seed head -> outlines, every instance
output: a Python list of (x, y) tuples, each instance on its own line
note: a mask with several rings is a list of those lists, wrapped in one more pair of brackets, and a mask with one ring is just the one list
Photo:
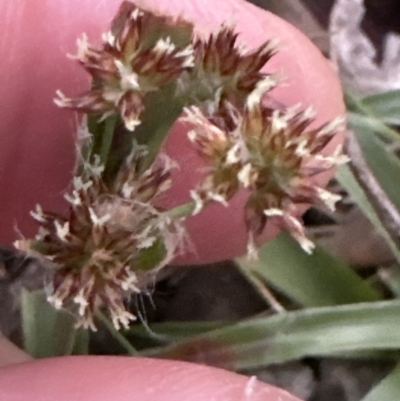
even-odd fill
[(323, 156), (322, 151), (343, 126), (343, 119), (339, 119), (315, 129), (310, 127), (313, 119), (311, 110), (300, 111), (299, 107), (283, 110), (273, 110), (262, 104), (262, 97), (265, 92), (261, 82), (248, 98), (243, 111), (225, 101), (214, 115), (207, 115), (198, 108), (193, 107), (186, 110), (186, 120), (194, 126), (188, 137), (194, 144), (198, 151), (209, 163), (209, 173), (193, 195), (198, 213), (207, 202), (218, 201), (225, 204), (241, 189), (249, 193), (245, 209), (245, 220), (249, 235), (249, 249), (254, 249), (254, 240), (264, 229), (267, 221), (273, 221), (282, 228), (288, 230), (307, 252), (311, 252), (313, 244), (306, 238), (303, 225), (299, 215), (299, 206), (304, 205), (324, 204), (333, 209), (336, 202), (340, 197), (327, 191), (315, 183), (314, 176), (347, 161), (340, 146), (331, 156)]
[(212, 113), (220, 102), (226, 100), (237, 106), (242, 105), (247, 97), (261, 81), (268, 82), (269, 89), (274, 88), (279, 82), (278, 76), (260, 71), (277, 51), (276, 40), (270, 40), (253, 50), (247, 50), (244, 46), (237, 43), (238, 35), (231, 26), (224, 25), (208, 37), (198, 36), (193, 40), (194, 58), (194, 67), (179, 78), (181, 87), (185, 89), (188, 94), (196, 104), (202, 104), (203, 108), (212, 109)]
[(188, 29), (189, 23), (169, 17), (157, 15), (151, 12), (140, 8), (129, 2), (124, 2), (114, 20), (110, 31), (103, 35), (103, 46), (99, 49), (92, 47), (85, 36), (78, 42), (78, 52), (76, 58), (93, 79), (92, 88), (81, 96), (77, 98), (67, 98), (59, 91), (55, 101), (57, 105), (77, 110), (86, 113), (99, 113), (103, 119), (118, 111), (124, 120), (126, 128), (133, 131), (140, 122), (140, 115), (144, 109), (143, 102), (145, 95), (150, 92), (156, 91), (165, 84), (178, 76), (184, 71), (194, 66), (193, 50), (191, 44), (180, 44), (179, 40), (174, 41), (170, 38), (174, 31)]
[(17, 248), (39, 252), (53, 268), (53, 274), (48, 283), (48, 300), (57, 308), (65, 308), (78, 315), (78, 325), (95, 329), (93, 317), (96, 308), (103, 307), (107, 309), (116, 328), (125, 327), (136, 317), (125, 308), (125, 299), (131, 295), (143, 291), (154, 273), (170, 261), (178, 252), (183, 240), (183, 230), (178, 220), (174, 221), (155, 206), (154, 202), (158, 195), (169, 187), (170, 168), (166, 164), (154, 167), (140, 174), (138, 167), (144, 151), (136, 145), (112, 185), (106, 185), (102, 178), (102, 167), (96, 158), (93, 163), (86, 165), (82, 174), (74, 178), (72, 191), (65, 196), (69, 204), (69, 213), (65, 216), (45, 212), (39, 207), (31, 215), (41, 224), (36, 238), (31, 241), (18, 241)]

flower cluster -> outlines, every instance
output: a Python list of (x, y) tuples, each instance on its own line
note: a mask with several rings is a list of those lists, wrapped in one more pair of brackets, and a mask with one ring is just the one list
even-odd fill
[(323, 156), (321, 152), (343, 126), (343, 120), (339, 119), (316, 129), (309, 128), (313, 118), (311, 109), (300, 111), (298, 107), (280, 111), (271, 109), (263, 105), (262, 98), (268, 87), (261, 82), (249, 96), (243, 112), (226, 101), (214, 115), (206, 115), (199, 108), (193, 107), (187, 109), (185, 119), (195, 127), (189, 132), (189, 138), (195, 145), (199, 153), (210, 163), (209, 172), (204, 180), (192, 194), (196, 204), (195, 212), (199, 213), (209, 201), (218, 201), (226, 205), (239, 189), (246, 190), (249, 194), (245, 209), (246, 224), (249, 234), (249, 252), (254, 253), (254, 239), (262, 233), (268, 220), (273, 220), (284, 229), (288, 230), (306, 252), (311, 252), (315, 245), (306, 238), (302, 222), (298, 216), (301, 205), (323, 204), (334, 210), (335, 203), (340, 197), (327, 191), (315, 183), (315, 176), (347, 161), (347, 157), (342, 154), (341, 145), (331, 156)]
[(95, 49), (88, 43), (86, 35), (78, 43), (78, 53), (76, 57), (83, 67), (93, 78), (91, 89), (80, 97), (72, 99), (66, 97), (59, 91), (55, 101), (57, 105), (78, 110), (85, 113), (99, 113), (103, 119), (119, 111), (125, 123), (126, 128), (132, 131), (140, 122), (140, 116), (144, 108), (144, 98), (147, 93), (156, 91), (165, 84), (179, 76), (184, 71), (193, 67), (194, 62), (192, 45), (186, 41), (172, 36), (171, 31), (187, 30), (190, 25), (185, 22), (162, 16), (158, 16), (151, 12), (141, 9), (129, 2), (124, 2), (112, 24), (111, 30), (104, 35), (104, 43), (101, 49)]
[[(145, 289), (156, 271), (172, 260), (181, 249), (185, 234), (180, 218), (200, 212), (209, 202), (216, 201), (226, 204), (240, 190), (249, 194), (245, 207), (245, 220), (249, 236), (249, 252), (255, 254), (255, 242), (269, 220), (289, 231), (308, 253), (314, 246), (306, 237), (300, 215), (301, 206), (321, 203), (333, 208), (338, 198), (318, 185), (315, 176), (333, 168), (346, 160), (340, 147), (331, 156), (324, 156), (322, 151), (341, 128), (340, 120), (314, 129), (312, 112), (294, 108), (274, 110), (264, 105), (263, 99), (279, 82), (278, 76), (261, 71), (276, 51), (275, 43), (271, 40), (251, 51), (237, 43), (238, 36), (231, 27), (223, 25), (219, 30), (207, 37), (193, 35), (191, 24), (180, 19), (160, 15), (124, 1), (100, 49), (92, 47), (85, 36), (79, 43), (78, 60), (92, 78), (91, 88), (80, 97), (71, 99), (58, 92), (57, 105), (85, 113), (93, 132), (78, 139), (78, 147), (82, 156), (74, 178), (72, 192), (66, 195), (70, 209), (65, 216), (44, 212), (39, 208), (32, 214), (40, 226), (36, 239), (18, 241), (17, 246), (21, 249), (43, 255), (55, 272), (49, 281), (48, 298), (56, 308), (66, 308), (77, 314), (81, 325), (95, 329), (93, 317), (97, 308), (107, 308), (116, 328), (127, 327), (135, 317), (125, 306), (126, 298)], [(169, 187), (172, 164), (165, 158), (155, 157), (174, 122), (186, 106), (184, 119), (193, 126), (188, 136), (208, 164), (208, 175), (191, 193), (195, 206), (179, 205), (172, 211), (161, 210), (157, 205), (157, 197)], [(137, 143), (149, 145), (147, 149)]]
[(72, 193), (65, 195), (70, 205), (68, 215), (64, 217), (55, 214), (43, 212), (39, 205), (32, 215), (39, 223), (40, 227), (36, 238), (31, 241), (22, 240), (17, 242), (17, 247), (26, 251), (38, 251), (55, 268), (48, 290), (48, 299), (57, 309), (64, 307), (79, 315), (79, 325), (95, 329), (93, 315), (98, 307), (107, 307), (115, 328), (126, 327), (136, 317), (125, 308), (124, 299), (145, 289), (150, 277), (148, 271), (155, 272), (169, 262), (178, 252), (183, 240), (183, 230), (179, 222), (173, 220), (153, 204), (158, 195), (169, 187), (169, 179), (171, 164), (166, 160), (163, 166), (154, 167), (142, 173), (138, 173), (138, 167), (145, 151), (136, 146), (111, 185), (106, 185), (102, 179), (103, 168), (96, 159), (93, 164), (87, 164), (82, 174), (74, 178)]
[(197, 36), (193, 41), (194, 57), (194, 67), (181, 76), (181, 85), (196, 104), (201, 104), (203, 108), (211, 108), (211, 112), (218, 108), (221, 101), (227, 100), (237, 106), (243, 105), (247, 96), (254, 90), (260, 81), (268, 81), (271, 89), (279, 83), (278, 76), (260, 71), (277, 51), (276, 41), (272, 40), (266, 42), (253, 50), (249, 50), (243, 45), (237, 43), (238, 36), (233, 27), (224, 25), (208, 37)]
[(276, 52), (275, 41), (268, 41), (254, 50), (248, 50), (237, 44), (237, 35), (232, 28), (224, 25), (209, 37), (193, 36), (190, 24), (182, 20), (156, 15), (129, 2), (124, 2), (117, 16), (113, 21), (111, 30), (104, 35), (104, 45), (98, 50), (89, 44), (86, 35), (78, 43), (78, 53), (75, 57), (83, 67), (93, 78), (91, 89), (78, 98), (67, 98), (60, 90), (55, 101), (57, 105), (77, 110), (84, 113), (97, 113), (103, 120), (118, 111), (122, 117), (128, 130), (133, 131), (140, 123), (140, 117), (143, 112), (146, 94), (157, 91), (169, 82), (175, 81), (178, 87), (177, 95), (188, 102), (214, 108), (221, 100), (226, 99), (238, 106), (243, 103), (248, 94), (253, 91), (259, 81), (269, 78), (271, 89), (278, 84), (278, 79), (272, 75), (260, 71)]

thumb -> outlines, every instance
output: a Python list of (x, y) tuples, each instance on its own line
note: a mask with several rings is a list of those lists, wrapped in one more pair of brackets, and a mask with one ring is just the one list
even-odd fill
[(301, 401), (288, 393), (275, 387), (259, 382), (255, 378), (251, 378), (215, 368), (183, 362), (129, 357), (95, 357), (72, 357), (54, 358), (0, 368), (0, 399), (16, 401), (38, 400), (43, 401), (124, 401), (129, 400), (152, 401), (202, 401), (207, 400), (230, 401)]

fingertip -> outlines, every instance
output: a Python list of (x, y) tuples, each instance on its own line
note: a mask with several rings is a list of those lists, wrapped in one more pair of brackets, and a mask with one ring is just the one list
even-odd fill
[[(220, 369), (185, 362), (127, 357), (112, 357), (89, 356), (85, 357), (69, 357), (45, 359), (0, 369), (0, 398), (15, 401), (39, 400), (44, 401), (125, 401), (130, 398), (142, 401), (202, 401), (207, 400), (230, 401), (301, 401), (284, 391), (251, 378)], [(21, 383), (29, 383), (29, 386), (22, 386)]]

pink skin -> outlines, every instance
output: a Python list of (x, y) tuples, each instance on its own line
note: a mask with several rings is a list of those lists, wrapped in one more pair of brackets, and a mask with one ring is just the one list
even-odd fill
[[(66, 205), (62, 195), (69, 185), (74, 163), (74, 137), (77, 118), (70, 111), (57, 109), (52, 100), (57, 89), (62, 89), (67, 95), (74, 96), (85, 90), (89, 83), (88, 78), (75, 63), (66, 58), (66, 53), (75, 54), (75, 39), (84, 31), (95, 42), (107, 28), (119, 5), (119, 0), (16, 0), (0, 2), (0, 24), (3, 28), (0, 43), (2, 58), (0, 65), (1, 88), (0, 95), (0, 219), (1, 223), (0, 244), (10, 244), (19, 237), (17, 230), (27, 237), (34, 235), (36, 228), (28, 213), (39, 202), (45, 209), (62, 212)], [(246, 397), (247, 378), (211, 368), (174, 362), (125, 358), (104, 358), (83, 357), (45, 360), (0, 368), (0, 398), (14, 401), (47, 400), (71, 401), (140, 399), (148, 401), (197, 400), (213, 399), (224, 400), (241, 400), (296, 401), (292, 397), (266, 385), (257, 384), (253, 393)], [(226, 19), (233, 21), (241, 35), (239, 39), (252, 48), (273, 37), (279, 38), (282, 50), (267, 66), (267, 71), (280, 71), (286, 78), (286, 84), (273, 92), (273, 100), (289, 105), (300, 102), (305, 106), (313, 105), (317, 112), (317, 123), (321, 124), (345, 112), (339, 83), (329, 64), (307, 39), (294, 28), (278, 18), (241, 0), (146, 0), (141, 3), (184, 16), (196, 22), (197, 30), (206, 32), (217, 27)], [(247, 238), (243, 225), (242, 210), (244, 194), (235, 197), (228, 209), (218, 205), (212, 206), (200, 217), (188, 220), (189, 235), (197, 250), (179, 261), (195, 263), (230, 258), (244, 252)], [(188, 189), (193, 188), (199, 177), (196, 170), (204, 164), (188, 145), (185, 134), (181, 127), (175, 129), (164, 147), (169, 155), (181, 163), (182, 168), (176, 175), (178, 184), (173, 188), (164, 205), (175, 205), (188, 200)], [(21, 353), (0, 337), (0, 366), (23, 361), (30, 358)], [(268, 226), (263, 239), (271, 238), (278, 230)], [(321, 177), (322, 183), (329, 177)], [(336, 142), (344, 140), (342, 135)]]
[(30, 400), (45, 401), (124, 401), (128, 400), (149, 401), (203, 401), (207, 400), (224, 401), (301, 401), (284, 391), (249, 378), (219, 369), (181, 362), (140, 358), (104, 357), (69, 357), (67, 358), (56, 358), (11, 366), (7, 368), (0, 368), (0, 399), (10, 401), (26, 401)]

